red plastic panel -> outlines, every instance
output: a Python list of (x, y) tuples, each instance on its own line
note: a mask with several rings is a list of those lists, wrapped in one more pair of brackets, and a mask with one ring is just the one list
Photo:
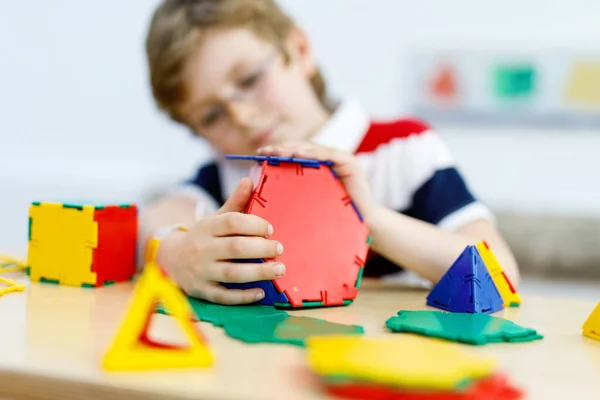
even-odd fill
[(102, 209), (96, 210), (94, 219), (98, 225), (98, 247), (94, 249), (92, 270), (97, 274), (96, 286), (101, 286), (108, 281), (118, 282), (128, 280), (136, 273), (136, 251), (138, 231), (137, 212), (137, 207), (133, 205), (129, 207), (107, 206)]
[(322, 302), (324, 306), (342, 305), (345, 300), (352, 300), (357, 296), (356, 281), (368, 251), (368, 229), (355, 209), (343, 185), (328, 166), (305, 167), (298, 163), (283, 162), (279, 165), (270, 165), (264, 161), (257, 180), (254, 194), (245, 211), (267, 219), (274, 227), (273, 239), (283, 243), (284, 254), (278, 259), (286, 265), (286, 273), (283, 277), (273, 281), (279, 291), (285, 293), (292, 307), (301, 307), (303, 302)]
[(505, 376), (501, 375), (495, 375), (476, 382), (466, 390), (453, 392), (443, 391), (414, 391), (397, 389), (384, 386), (371, 385), (366, 383), (352, 383), (325, 386), (329, 394), (342, 398), (351, 399), (396, 400), (518, 400), (523, 398), (524, 394), (520, 389), (513, 387)]

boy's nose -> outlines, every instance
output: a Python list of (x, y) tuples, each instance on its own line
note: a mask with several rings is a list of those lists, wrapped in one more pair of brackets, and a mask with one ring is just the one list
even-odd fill
[(255, 121), (258, 114), (258, 110), (256, 106), (251, 102), (242, 100), (232, 100), (227, 103), (227, 110), (231, 121), (233, 125), (241, 131), (248, 131), (248, 128), (252, 127), (252, 123)]

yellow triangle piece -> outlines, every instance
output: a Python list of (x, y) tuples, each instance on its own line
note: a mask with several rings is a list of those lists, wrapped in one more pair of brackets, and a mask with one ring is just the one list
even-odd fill
[(12, 292), (16, 292), (25, 290), (25, 286), (22, 284), (13, 280), (1, 277), (0, 278), (0, 284), (6, 285), (7, 286), (3, 287), (0, 286), (0, 296), (4, 295), (4, 294)]
[(496, 366), (496, 361), (490, 358), (475, 356), (462, 351), (457, 345), (439, 340), (408, 335), (398, 335), (382, 337), (373, 337), (349, 335), (312, 336), (307, 342), (307, 358), (314, 372), (323, 376), (342, 375), (351, 379), (404, 388), (454, 389), (472, 380), (486, 377), (492, 375)]
[[(213, 362), (213, 356), (204, 339), (197, 329), (191, 318), (193, 311), (184, 295), (174, 282), (164, 275), (159, 266), (154, 263), (148, 263), (145, 268), (134, 290), (132, 300), (124, 320), (111, 346), (103, 359), (103, 369), (110, 371), (165, 369), (184, 368), (201, 368), (211, 366)], [(190, 347), (182, 348), (152, 342), (147, 336), (147, 331), (151, 318), (156, 315), (154, 311), (158, 302), (170, 311), (170, 316), (174, 318), (190, 343)]]
[(583, 331), (583, 335), (592, 339), (600, 341), (600, 302), (599, 302), (586, 321), (582, 327)]
[(504, 303), (504, 307), (513, 307), (521, 305), (522, 300), (519, 294), (510, 282), (508, 278), (504, 273), (502, 268), (499, 262), (485, 241), (480, 241), (476, 247), (481, 256), (484, 263), (502, 298)]

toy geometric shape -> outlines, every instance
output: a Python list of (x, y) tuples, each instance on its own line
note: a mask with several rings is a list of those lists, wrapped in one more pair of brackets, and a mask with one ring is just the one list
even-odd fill
[(93, 219), (94, 215), (94, 207), (87, 205), (81, 208), (67, 207), (57, 203), (35, 203), (29, 208), (30, 224), (30, 232), (28, 256), (29, 273), (31, 281), (40, 281), (41, 279), (58, 281), (65, 285), (79, 286), (83, 284), (94, 284), (96, 280), (96, 275), (91, 268), (93, 257), (93, 249), (97, 244), (97, 226)]
[[(265, 305), (250, 304), (248, 305), (224, 305), (211, 303), (200, 299), (189, 297), (187, 299), (194, 313), (192, 319), (198, 321), (211, 322), (215, 327), (220, 327), (231, 320), (248, 318), (253, 319), (260, 319), (263, 317), (277, 315), (287, 315), (287, 312)], [(159, 313), (170, 314), (170, 310), (162, 305), (155, 310)]]
[(599, 302), (586, 321), (582, 327), (582, 333), (583, 335), (592, 339), (600, 341), (600, 302)]
[(504, 307), (515, 307), (520, 305), (522, 301), (521, 297), (504, 272), (503, 269), (486, 241), (480, 241), (476, 247), (496, 286), (503, 300)]
[(570, 79), (566, 88), (566, 99), (570, 102), (583, 105), (595, 106), (596, 107), (600, 106), (600, 62), (596, 61), (583, 61), (575, 64), (572, 70)]
[(56, 203), (34, 202), (29, 209), (29, 238), (27, 264), (31, 281), (51, 282), (73, 286), (95, 287), (131, 279), (136, 270), (137, 220), (137, 207), (133, 205), (107, 206), (90, 204)]
[(331, 167), (332, 163), (306, 159), (253, 156), (228, 156), (229, 158), (255, 160), (260, 163), (250, 172), (256, 185), (253, 194), (244, 212), (256, 215), (270, 222), (275, 230), (270, 239), (277, 240), (283, 244), (284, 253), (276, 259), (286, 265), (286, 275), (272, 281), (277, 294), (284, 294), (287, 302), (276, 301), (277, 305), (296, 307), (311, 306), (341, 306), (355, 300), (358, 285), (368, 250), (368, 229), (356, 207)]
[(436, 311), (408, 311), (400, 310), (397, 316), (390, 317), (386, 322), (386, 326), (393, 332), (411, 333), (419, 335), (437, 338), (472, 345), (485, 345), (489, 343), (507, 342), (511, 343), (538, 340), (544, 338), (536, 330), (520, 326), (511, 321), (485, 314), (477, 313), (451, 313)]
[(5, 294), (13, 292), (24, 291), (26, 287), (22, 284), (13, 280), (2, 277), (0, 277), (0, 284), (8, 285), (5, 287), (0, 287), (0, 296), (4, 295)]
[(239, 318), (226, 321), (223, 326), (226, 334), (231, 337), (249, 343), (276, 343), (289, 344), (299, 346), (305, 346), (307, 340), (313, 336), (336, 335), (361, 335), (365, 332), (361, 326), (340, 324), (314, 318), (301, 316), (291, 316), (285, 313), (257, 318)]
[[(254, 304), (265, 305), (269, 305), (273, 306), (277, 303), (287, 303), (289, 302), (284, 293), (279, 293), (275, 288), (272, 281), (256, 281), (258, 282), (240, 283), (220, 283), (225, 287), (231, 289), (242, 289), (259, 288), (263, 289), (265, 295), (263, 299), (254, 303)], [(250, 259), (246, 260), (231, 260), (234, 262), (261, 263), (265, 261), (262, 259)]]
[(503, 309), (503, 301), (480, 255), (475, 246), (469, 245), (465, 249), (427, 296), (427, 305), (451, 312), (464, 313), (493, 313)]
[[(213, 362), (213, 356), (206, 344), (206, 340), (202, 336), (192, 321), (192, 310), (183, 293), (164, 273), (156, 263), (148, 263), (145, 268), (133, 292), (132, 299), (125, 317), (113, 342), (103, 360), (103, 368), (110, 371), (165, 369), (178, 368), (201, 368), (211, 366)], [(148, 335), (149, 325), (155, 309), (158, 303), (163, 304), (174, 318), (190, 343), (189, 347), (175, 346), (156, 342), (150, 339)]]
[(325, 388), (328, 394), (341, 398), (362, 400), (363, 399), (394, 400), (482, 400), (518, 400), (523, 398), (523, 391), (513, 386), (507, 377), (501, 374), (496, 374), (491, 376), (475, 381), (463, 388), (455, 390), (413, 390), (389, 387), (384, 385), (377, 385), (365, 382), (334, 378), (332, 379), (325, 378)]
[(120, 282), (130, 280), (137, 271), (136, 253), (138, 233), (137, 214), (137, 207), (133, 205), (118, 206), (108, 205), (96, 210), (94, 218), (98, 228), (98, 244), (93, 253), (92, 269), (97, 275), (96, 288), (108, 282)]
[(307, 344), (307, 355), (310, 366), (318, 375), (341, 376), (350, 379), (388, 385), (392, 387), (448, 390), (463, 387), (473, 380), (487, 377), (493, 374), (497, 363), (494, 359), (472, 355), (462, 350), (455, 344), (407, 335), (378, 337), (354, 336), (343, 336), (310, 337)]
[(457, 85), (456, 79), (455, 72), (450, 66), (445, 66), (440, 69), (434, 77), (431, 83), (431, 91), (434, 96), (438, 98), (449, 99), (454, 99), (457, 95), (458, 90)]
[(536, 73), (535, 68), (531, 65), (501, 65), (496, 70), (496, 86), (495, 88), (496, 94), (499, 98), (510, 99), (529, 97), (535, 92), (536, 84)]
[(13, 257), (6, 254), (0, 254), (0, 274), (7, 273), (18, 272), (16, 271), (26, 270), (27, 266), (25, 260), (18, 259)]

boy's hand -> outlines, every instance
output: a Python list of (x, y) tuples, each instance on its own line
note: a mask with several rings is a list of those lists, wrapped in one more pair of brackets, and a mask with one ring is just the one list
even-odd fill
[(219, 282), (240, 283), (276, 279), (284, 274), (286, 268), (280, 263), (269, 262), (259, 263), (237, 263), (229, 260), (236, 259), (265, 259), (274, 258), (282, 254), (283, 248), (281, 244), (267, 238), (273, 233), (273, 228), (268, 221), (254, 215), (242, 213), (253, 191), (253, 185), (251, 179), (245, 178), (224, 205), (214, 214), (203, 218), (190, 227), (189, 232), (177, 231), (173, 232), (163, 239), (158, 250), (157, 261), (188, 295), (221, 304), (241, 304), (254, 302), (265, 297), (261, 288), (242, 290), (224, 288)]
[(303, 158), (314, 159), (321, 161), (331, 161), (334, 163), (333, 168), (345, 187), (353, 201), (365, 220), (369, 220), (368, 216), (375, 207), (372, 192), (365, 173), (355, 156), (349, 153), (333, 148), (310, 142), (290, 142), (279, 145), (271, 146), (266, 146), (257, 150), (258, 155), (270, 156)]

